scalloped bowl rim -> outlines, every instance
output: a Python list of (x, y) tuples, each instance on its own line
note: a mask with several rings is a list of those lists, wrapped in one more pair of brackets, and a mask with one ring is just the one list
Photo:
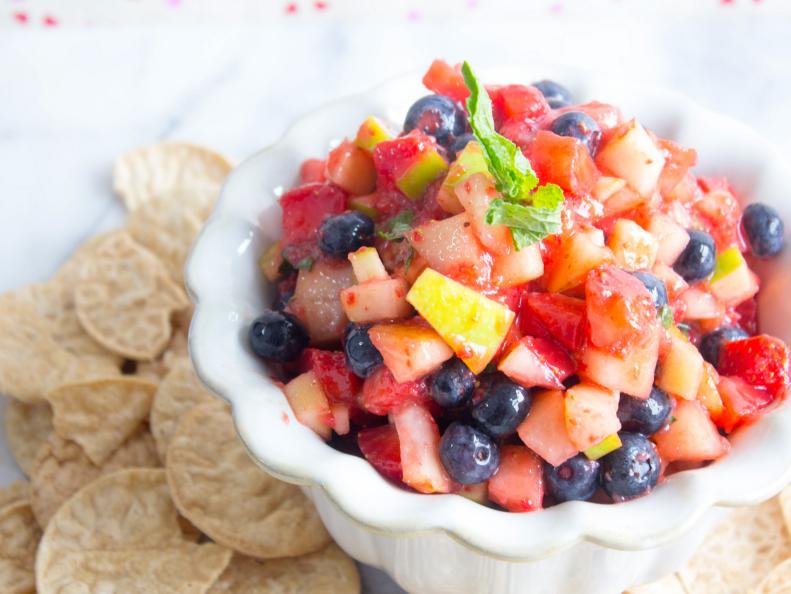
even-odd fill
[[(232, 404), (237, 431), (254, 460), (267, 471), (288, 482), (320, 488), (348, 518), (376, 533), (403, 536), (440, 531), (470, 548), (497, 559), (524, 561), (542, 559), (583, 541), (619, 550), (639, 550), (661, 546), (689, 531), (710, 507), (754, 504), (773, 496), (791, 481), (791, 407), (783, 407), (734, 435), (732, 452), (723, 459), (704, 468), (678, 473), (656, 488), (650, 496), (616, 505), (571, 501), (536, 513), (514, 514), (485, 507), (457, 495), (423, 495), (403, 490), (386, 481), (363, 459), (336, 451), (296, 421), (280, 389), (272, 382), (244, 344), (244, 328), (263, 305), (267, 286), (255, 278), (255, 261), (263, 244), (277, 238), (279, 210), (274, 187), (289, 187), (301, 159), (321, 153), (338, 134), (371, 114), (394, 121), (420, 92), (419, 75), (411, 74), (392, 79), (369, 91), (332, 102), (299, 119), (279, 141), (248, 158), (229, 176), (214, 212), (195, 243), (186, 268), (186, 284), (196, 306), (190, 334), (190, 351), (198, 374), (208, 387)], [(485, 81), (526, 81), (548, 77), (565, 82), (580, 97), (595, 97), (618, 105), (663, 135), (694, 146), (706, 145), (700, 154), (705, 164), (707, 149), (718, 156), (710, 165), (697, 166), (718, 172), (718, 166), (729, 169), (740, 195), (758, 195), (788, 216), (788, 206), (783, 204), (783, 188), (791, 187), (780, 153), (745, 125), (705, 109), (679, 94), (657, 87), (621, 82), (572, 68), (535, 64), (528, 67), (487, 70)], [(789, 341), (791, 311), (781, 296), (791, 290), (791, 284), (786, 277), (768, 291), (765, 283), (761, 300), (770, 292), (772, 309), (761, 310), (761, 322)], [(780, 261), (760, 270), (790, 270), (788, 249)], [(713, 133), (717, 140), (701, 142)]]

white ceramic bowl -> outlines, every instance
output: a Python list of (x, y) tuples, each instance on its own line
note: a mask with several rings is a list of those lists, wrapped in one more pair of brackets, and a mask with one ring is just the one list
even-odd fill
[[(367, 93), (338, 101), (301, 118), (279, 142), (249, 158), (229, 177), (216, 210), (195, 245), (187, 269), (187, 285), (197, 305), (189, 343), (198, 374), (210, 388), (232, 403), (237, 428), (252, 457), (269, 473), (304, 486), (333, 536), (355, 559), (386, 569), (405, 589), (415, 593), (480, 593), (613, 594), (635, 584), (647, 582), (679, 567), (698, 545), (710, 524), (722, 514), (723, 507), (757, 503), (777, 493), (791, 478), (791, 408), (786, 407), (734, 435), (732, 454), (707, 468), (676, 474), (647, 497), (615, 506), (572, 501), (537, 513), (515, 514), (493, 510), (456, 495), (424, 495), (407, 492), (388, 483), (363, 459), (337, 452), (296, 421), (281, 391), (268, 378), (261, 363), (249, 352), (245, 338), (249, 322), (270, 302), (271, 291), (257, 270), (256, 261), (264, 248), (279, 236), (281, 212), (275, 198), (280, 189), (292, 186), (302, 159), (325, 154), (332, 141), (353, 133), (364, 117), (371, 114), (399, 123), (413, 101), (424, 94), (418, 74), (391, 81)], [(706, 110), (669, 91), (594, 77), (573, 69), (527, 67), (484, 72), (483, 80), (494, 82), (525, 82), (545, 77), (561, 81), (579, 98), (614, 103), (662, 136), (699, 149), (698, 173), (728, 176), (741, 196), (775, 205), (791, 230), (791, 177), (777, 152), (749, 128)], [(762, 267), (762, 329), (791, 342), (791, 249), (780, 258)]]

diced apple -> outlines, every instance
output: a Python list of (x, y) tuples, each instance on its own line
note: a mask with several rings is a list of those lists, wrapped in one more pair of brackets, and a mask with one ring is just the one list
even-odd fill
[(628, 219), (618, 219), (609, 238), (608, 245), (612, 251), (616, 262), (625, 270), (632, 271), (651, 269), (655, 263), (659, 245), (655, 238), (636, 223)]
[(481, 373), (495, 355), (513, 323), (515, 315), (509, 308), (439, 273), (428, 267), (415, 282), (406, 298), (475, 374)]
[(718, 386), (720, 379), (718, 374), (714, 367), (709, 363), (704, 361), (704, 374), (696, 397), (699, 402), (704, 405), (712, 419), (716, 421), (723, 411), (723, 404), (722, 399), (718, 390)]
[(410, 286), (401, 278), (371, 281), (344, 289), (340, 294), (340, 302), (347, 317), (351, 321), (360, 323), (375, 322), (384, 320), (406, 318), (413, 311), (405, 299)]
[(567, 434), (565, 420), (565, 408), (563, 392), (559, 390), (549, 390), (534, 395), (531, 409), (528, 415), (518, 428), (517, 432), (522, 442), (552, 466), (559, 466), (564, 462), (578, 453), (578, 449), (573, 444)]
[(360, 148), (370, 153), (372, 153), (377, 144), (383, 141), (392, 139), (393, 135), (379, 119), (373, 116), (369, 116), (361, 125), (358, 130), (354, 143)]
[(599, 167), (617, 177), (622, 178), (639, 193), (644, 197), (648, 197), (656, 190), (659, 179), (665, 164), (665, 158), (663, 154), (646, 131), (635, 119), (621, 126), (604, 145), (600, 148), (596, 157), (596, 162)]
[(727, 306), (734, 306), (753, 297), (759, 291), (759, 283), (757, 277), (749, 268), (740, 250), (736, 247), (732, 247), (718, 254), (715, 269), (710, 282), (711, 290), (720, 302)]
[(458, 214), (465, 211), (456, 194), (456, 189), (459, 184), (465, 181), (471, 176), (477, 173), (489, 175), (487, 164), (479, 144), (475, 141), (470, 141), (457, 156), (455, 161), (451, 165), (437, 195), (437, 201), (442, 209), (451, 214)]
[(668, 294), (670, 300), (674, 300), (689, 287), (684, 279), (669, 266), (661, 261), (657, 261), (652, 270), (653, 274), (665, 283)]
[(353, 285), (354, 278), (351, 266), (348, 262), (328, 262), (316, 261), (310, 269), (299, 270), (294, 296), (289, 303), (289, 308), (305, 325), (313, 344), (322, 344), (336, 341), (342, 336), (348, 320), (339, 298), (342, 290)]
[[(648, 199), (640, 194), (630, 186), (625, 185), (607, 198), (603, 205), (604, 211), (604, 216), (609, 217), (627, 213), (641, 207)], [(613, 180), (619, 178), (609, 178)]]
[(333, 417), (333, 430), (339, 435), (347, 435), (350, 431), (350, 409), (348, 405), (342, 404), (332, 404), (330, 407)]
[(370, 281), (387, 280), (389, 276), (378, 254), (376, 248), (372, 247), (362, 247), (358, 251), (348, 253), (348, 258), (352, 265), (353, 270), (358, 283), (362, 284)]
[(412, 404), (405, 406), (392, 413), (392, 418), (398, 434), (404, 483), (422, 493), (448, 493), (451, 489), (451, 481), (440, 461), (439, 452), (440, 434), (435, 421), (430, 412), (421, 406)]
[(258, 261), (259, 267), (262, 273), (267, 280), (274, 283), (280, 275), (280, 269), (283, 263), (282, 250), (281, 242), (277, 241), (267, 248)]
[(513, 242), (510, 230), (507, 226), (502, 224), (490, 225), (486, 223), (486, 215), (493, 200), (500, 197), (490, 176), (482, 173), (476, 173), (457, 185), (455, 189), (456, 195), (466, 212), (473, 227), (474, 232), (484, 247), (495, 254), (507, 254), (513, 251)]
[(500, 455), (500, 466), (498, 472), (490, 479), (488, 487), (489, 497), (492, 501), (511, 512), (528, 512), (541, 509), (543, 505), (544, 488), (543, 477), (543, 466), (540, 458), (526, 447), (517, 445), (506, 445), (501, 448)]
[(621, 427), (617, 414), (619, 399), (619, 393), (602, 387), (595, 384), (583, 382), (574, 386), (566, 391), (564, 398), (564, 411), (566, 431), (572, 444), (579, 450), (583, 451), (599, 443), (610, 435), (619, 431)]
[(751, 422), (756, 419), (759, 413), (773, 402), (772, 395), (765, 390), (749, 384), (741, 378), (736, 376), (721, 376), (717, 386), (722, 402), (723, 407), (722, 414), (713, 418), (718, 426), (729, 433), (737, 427)]
[(684, 303), (684, 320), (704, 320), (721, 318), (725, 312), (723, 305), (710, 293), (700, 288), (694, 286), (688, 288), (679, 296), (679, 300)]
[(668, 216), (660, 213), (655, 213), (651, 218), (648, 225), (647, 230), (654, 236), (658, 243), (657, 260), (667, 265), (672, 267), (678, 257), (684, 250), (690, 239), (687, 231)]
[(396, 323), (392, 324), (379, 324), (369, 329), (369, 336), (373, 344), (381, 354), (386, 365), (399, 383), (413, 381), (433, 372), (454, 355), (453, 351), (433, 329), (427, 327), (410, 323)]
[(396, 179), (396, 185), (401, 192), (412, 200), (417, 200), (423, 196), (428, 186), (433, 182), (445, 174), (448, 168), (446, 160), (437, 152), (436, 148), (432, 146), (431, 148), (421, 153), (417, 160), (408, 167), (401, 176)]
[(309, 371), (298, 376), (285, 385), (284, 392), (296, 418), (304, 425), (310, 428), (326, 441), (331, 435), (331, 427), (334, 423), (333, 414), (327, 398), (322, 389), (318, 380), (313, 372)]
[(657, 139), (657, 145), (663, 152), (665, 156), (665, 164), (659, 182), (659, 187), (660, 191), (663, 196), (668, 196), (687, 174), (688, 170), (696, 164), (697, 160), (697, 152), (693, 149), (684, 147), (672, 141), (665, 139)]
[(519, 250), (513, 249), (510, 253), (503, 255), (495, 255), (492, 271), (492, 279), (498, 285), (503, 287), (520, 285), (541, 277), (544, 272), (544, 265), (539, 244), (532, 244)]
[(620, 178), (606, 176), (602, 176), (597, 181), (592, 193), (594, 198), (600, 202), (605, 203), (614, 195), (626, 186), (626, 181)]
[(588, 272), (596, 267), (613, 260), (613, 255), (609, 248), (597, 245), (592, 236), (585, 233), (578, 232), (562, 239), (560, 247), (552, 262), (548, 267), (546, 275), (547, 291), (552, 292), (563, 292), (576, 287), (584, 282)]
[(563, 348), (549, 340), (527, 336), (519, 341), (498, 364), (498, 369), (516, 382), (526, 387), (562, 388), (564, 380), (576, 371), (576, 365)]
[(657, 446), (657, 450), (664, 463), (680, 461), (705, 461), (714, 460), (726, 454), (730, 448), (730, 444), (727, 439), (720, 435), (703, 405), (696, 401), (679, 400), (673, 414), (674, 419), (668, 427), (655, 434), (653, 438)]
[(368, 216), (375, 221), (378, 219), (380, 213), (376, 205), (377, 205), (378, 196), (376, 192), (361, 196), (351, 196), (348, 201), (348, 205), (350, 209), (360, 212)]
[(630, 395), (636, 398), (645, 399), (650, 395), (654, 380), (654, 376), (658, 358), (660, 339), (658, 333), (645, 344), (631, 348), (622, 356), (589, 345), (583, 354), (580, 375), (607, 388)]
[(486, 505), (489, 501), (488, 494), (488, 482), (483, 482), (481, 483), (466, 485), (458, 484), (454, 493), (482, 505)]
[(660, 366), (656, 380), (657, 385), (663, 390), (673, 395), (686, 400), (695, 400), (704, 376), (703, 359), (696, 347), (688, 341), (688, 339), (675, 328), (670, 331), (670, 344), (661, 357)]
[(329, 180), (352, 195), (368, 195), (376, 189), (376, 171), (370, 154), (346, 139), (345, 141), (329, 153), (326, 166), (326, 175)]
[(610, 453), (618, 449), (622, 446), (622, 442), (618, 433), (613, 433), (598, 443), (585, 450), (584, 453), (587, 458), (591, 460), (597, 460)]

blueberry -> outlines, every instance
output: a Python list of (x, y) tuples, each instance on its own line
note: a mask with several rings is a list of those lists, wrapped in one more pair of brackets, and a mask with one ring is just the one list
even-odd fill
[(556, 467), (546, 463), (544, 465), (544, 474), (548, 491), (557, 502), (576, 500), (586, 501), (592, 497), (597, 487), (600, 463), (589, 459), (583, 454), (578, 454)]
[(369, 325), (349, 324), (345, 333), (344, 342), (344, 351), (348, 365), (354, 374), (361, 378), (365, 378), (371, 375), (377, 368), (383, 364), (383, 359), (380, 353), (373, 344), (368, 333)]
[(703, 336), (700, 342), (699, 350), (704, 359), (716, 367), (718, 367), (721, 350), (726, 343), (741, 339), (748, 338), (748, 333), (738, 326), (723, 326)]
[(470, 142), (476, 140), (475, 136), (471, 133), (467, 133), (462, 135), (455, 138), (452, 143), (448, 146), (449, 156), (451, 161), (455, 160), (458, 155), (466, 146)]
[(620, 448), (608, 454), (601, 459), (601, 467), (600, 480), (605, 491), (616, 501), (623, 501), (641, 496), (650, 492), (658, 481), (661, 469), (659, 457), (653, 444), (645, 436), (638, 433), (621, 432), (619, 434), (622, 444)]
[(454, 422), (446, 428), (440, 442), (440, 458), (444, 467), (453, 480), (462, 484), (476, 484), (487, 480), (495, 473), (499, 466), (499, 450), (497, 444), (485, 433), (473, 427), (458, 422)]
[(576, 138), (582, 142), (586, 147), (591, 156), (595, 156), (601, 140), (602, 134), (597, 122), (593, 118), (582, 112), (568, 112), (561, 115), (554, 120), (551, 126), (551, 131), (558, 135)]
[(360, 212), (350, 212), (327, 218), (320, 227), (318, 245), (325, 254), (336, 257), (345, 257), (349, 253), (372, 243), (375, 229), (374, 223), (370, 217)]
[(571, 105), (573, 101), (571, 94), (565, 87), (551, 80), (541, 80), (543, 81), (534, 82), (532, 86), (536, 87), (544, 96), (551, 108), (555, 109), (565, 107)]
[(669, 304), (668, 295), (665, 283), (660, 279), (651, 273), (641, 271), (632, 273), (648, 290), (652, 297), (658, 311), (661, 307)]
[(431, 394), (435, 402), (444, 408), (455, 408), (469, 404), (475, 389), (475, 375), (459, 358), (453, 358), (445, 363), (434, 377), (431, 387)]
[(769, 206), (761, 203), (751, 204), (745, 208), (742, 217), (742, 225), (752, 252), (756, 257), (763, 258), (774, 256), (784, 248), (784, 224), (776, 210)]
[(291, 314), (283, 311), (266, 311), (252, 322), (249, 328), (248, 337), (251, 348), (257, 355), (266, 360), (280, 362), (289, 362), (295, 360), (302, 352), (309, 342), (308, 334), (299, 320)]
[(714, 270), (716, 258), (716, 249), (713, 238), (706, 232), (695, 230), (688, 231), (690, 241), (674, 263), (673, 269), (689, 283), (701, 280), (709, 276)]
[(487, 433), (496, 438), (505, 437), (513, 434), (529, 412), (532, 405), (532, 396), (527, 388), (515, 383), (502, 374), (498, 373), (486, 377), (482, 384), (483, 398), (472, 407), (472, 415), (475, 420)]
[(440, 95), (430, 95), (420, 99), (413, 104), (407, 113), (404, 124), (404, 133), (417, 129), (436, 138), (437, 142), (443, 145), (449, 144), (454, 136), (458, 136), (464, 133), (466, 128), (466, 120), (464, 112), (450, 98)]
[(621, 393), (617, 414), (623, 430), (642, 434), (647, 436), (652, 435), (664, 427), (671, 412), (672, 406), (671, 400), (666, 393), (657, 387), (653, 387), (648, 399), (640, 399)]

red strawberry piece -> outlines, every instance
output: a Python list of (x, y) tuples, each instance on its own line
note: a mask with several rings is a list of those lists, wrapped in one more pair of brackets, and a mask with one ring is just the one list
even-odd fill
[(339, 188), (330, 184), (310, 183), (298, 187), (283, 194), (280, 199), (280, 203), (283, 213), (283, 229), (282, 242), (284, 246), (314, 239), (321, 224), (327, 217), (344, 212), (346, 208), (346, 194)]
[[(531, 318), (537, 318), (540, 323), (546, 330), (546, 336), (553, 338), (572, 352), (576, 352), (581, 349), (585, 341), (586, 320), (585, 316), (586, 306), (583, 300), (553, 293), (531, 293), (527, 296), (526, 305), (522, 311), (522, 317), (526, 322)], [(535, 334), (530, 332), (523, 325), (523, 331), (529, 334)]]
[(313, 371), (330, 403), (353, 405), (360, 390), (362, 383), (360, 379), (350, 371), (346, 364), (345, 355), (339, 351), (328, 351), (312, 348), (308, 348), (303, 352), (300, 362), (301, 371)]
[(415, 403), (430, 407), (433, 402), (430, 397), (428, 384), (425, 379), (402, 383), (398, 383), (387, 367), (382, 366), (366, 379), (363, 385), (362, 398), (362, 405), (364, 409), (373, 414), (380, 415), (387, 415), (394, 410), (406, 404)]
[(789, 386), (789, 354), (788, 347), (778, 338), (766, 335), (761, 335), (727, 343), (722, 347), (718, 369), (721, 375), (739, 377), (749, 385), (766, 390), (772, 399), (783, 398)]
[(359, 447), (366, 460), (373, 465), (378, 472), (387, 478), (398, 481), (402, 481), (402, 470), (399, 438), (394, 426), (390, 424), (359, 431), (357, 438)]

